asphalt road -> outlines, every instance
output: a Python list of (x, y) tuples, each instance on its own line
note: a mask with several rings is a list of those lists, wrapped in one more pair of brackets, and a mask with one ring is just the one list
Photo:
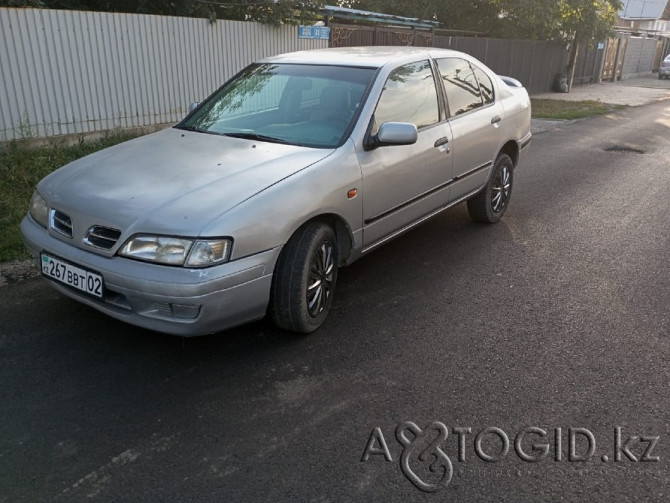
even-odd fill
[[(181, 502), (276, 501), (670, 501), (670, 273), (670, 102), (664, 102), (572, 124), (536, 136), (524, 165), (516, 171), (513, 200), (504, 221), (494, 226), (473, 224), (463, 204), (341, 271), (335, 305), (327, 324), (313, 336), (297, 337), (278, 332), (267, 320), (207, 338), (178, 339), (130, 327), (58, 295), (38, 278), (0, 288), (0, 502), (75, 501)], [(634, 147), (645, 154), (604, 151), (611, 146)]]

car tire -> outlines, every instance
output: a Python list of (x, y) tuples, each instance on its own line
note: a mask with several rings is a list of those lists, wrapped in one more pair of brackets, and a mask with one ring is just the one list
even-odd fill
[(289, 240), (280, 254), (273, 277), (269, 309), (269, 313), (275, 325), (286, 330), (299, 333), (311, 333), (320, 327), (324, 322), (331, 306), (338, 273), (338, 249), (336, 235), (331, 227), (321, 222), (310, 222), (299, 229)]
[(500, 154), (496, 161), (492, 172), (488, 182), (482, 191), (467, 201), (468, 210), (472, 219), (477, 222), (490, 223), (494, 223), (498, 222), (508, 207), (512, 192), (513, 180), (513, 163), (510, 157), (505, 154)]

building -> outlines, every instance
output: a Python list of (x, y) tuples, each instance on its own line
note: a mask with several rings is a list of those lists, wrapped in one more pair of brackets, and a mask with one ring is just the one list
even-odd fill
[(617, 27), (622, 31), (640, 35), (663, 36), (670, 37), (670, 0), (622, 0), (623, 7), (619, 13), (619, 22)]

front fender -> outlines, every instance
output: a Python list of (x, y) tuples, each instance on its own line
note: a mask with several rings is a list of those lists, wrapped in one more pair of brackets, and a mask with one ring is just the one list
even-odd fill
[[(362, 174), (351, 139), (330, 156), (268, 188), (227, 212), (212, 223), (203, 231), (202, 236), (230, 236), (234, 239), (231, 261), (284, 245), (297, 229), (306, 222), (321, 215), (336, 215), (345, 223), (353, 236), (359, 235), (362, 227)], [(359, 195), (352, 198), (348, 194), (355, 189)], [(355, 236), (353, 246), (357, 247)]]

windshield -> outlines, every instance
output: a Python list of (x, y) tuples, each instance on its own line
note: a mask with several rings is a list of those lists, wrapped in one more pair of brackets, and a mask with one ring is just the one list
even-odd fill
[(323, 148), (332, 148), (341, 144), (353, 120), (361, 106), (366, 91), (375, 73), (375, 69), (319, 65), (275, 64), (255, 64), (250, 66), (211, 97), (189, 117), (176, 127), (192, 131), (225, 135), (253, 140)]

